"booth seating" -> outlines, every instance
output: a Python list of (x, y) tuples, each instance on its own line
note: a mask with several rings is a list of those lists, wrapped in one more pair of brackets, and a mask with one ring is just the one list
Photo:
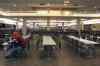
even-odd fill
[(48, 57), (55, 56), (55, 50), (56, 44), (52, 37), (50, 36), (43, 36), (42, 44), (43, 48), (42, 52), (44, 53), (42, 53), (44, 57)]
[[(96, 54), (95, 50), (96, 52), (95, 46), (96, 44), (100, 44), (99, 43), (85, 39), (73, 36), (74, 35), (68, 35), (67, 37), (71, 39), (72, 41), (73, 39), (72, 43), (73, 41), (72, 46), (72, 47), (76, 49), (73, 50), (77, 50), (78, 54), (82, 55), (80, 56), (89, 57), (94, 57)], [(77, 43), (73, 42), (76, 41), (77, 41)]]
[(96, 41), (100, 43), (100, 36), (98, 36)]
[(98, 36), (96, 35), (88, 35), (85, 39), (89, 40), (94, 41), (96, 42), (98, 38)]

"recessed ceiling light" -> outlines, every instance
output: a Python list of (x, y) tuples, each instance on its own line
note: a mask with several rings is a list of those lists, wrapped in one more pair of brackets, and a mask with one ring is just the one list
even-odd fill
[(13, 7), (16, 7), (18, 5), (14, 4), (13, 3)]
[(22, 22), (23, 22), (23, 18), (18, 19)]

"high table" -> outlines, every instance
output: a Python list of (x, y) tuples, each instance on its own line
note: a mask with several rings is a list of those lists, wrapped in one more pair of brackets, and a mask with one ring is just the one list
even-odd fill
[(71, 35), (66, 36), (71, 39), (73, 39), (73, 42), (75, 40), (79, 42), (78, 45), (80, 46), (77, 47), (80, 54), (81, 53), (83, 55), (91, 57), (89, 56), (95, 56), (96, 53), (94, 45), (98, 44), (100, 43), (96, 42), (90, 40), (84, 39), (80, 37), (78, 37)]
[(56, 45), (56, 44), (52, 37), (50, 36), (43, 36), (43, 43), (42, 41), (43, 46), (46, 45)]
[(42, 43), (44, 51), (43, 49), (43, 51), (46, 55), (47, 56), (54, 56), (54, 49), (56, 45), (56, 43), (51, 36), (48, 36), (47, 35), (43, 36), (43, 38)]
[(100, 43), (96, 42), (90, 40), (84, 39), (80, 37), (80, 38), (70, 35), (68, 37), (70, 38), (78, 41), (88, 45), (90, 44), (91, 45), (98, 44)]

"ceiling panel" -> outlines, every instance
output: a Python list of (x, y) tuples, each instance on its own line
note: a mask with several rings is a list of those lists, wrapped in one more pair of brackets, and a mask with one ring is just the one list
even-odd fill
[[(54, 4), (63, 4), (64, 2), (64, 0), (0, 0), (0, 8), (4, 9), (5, 10), (18, 10), (22, 9), (25, 10), (23, 9), (27, 10), (31, 10), (31, 8), (28, 8), (29, 5), (40, 4), (42, 5), (47, 3)], [(75, 6), (81, 6), (88, 7), (92, 7), (90, 8), (95, 7), (100, 8), (100, 0), (70, 0), (70, 3)], [(16, 6), (16, 7), (15, 8), (15, 6)]]
[(44, 3), (55, 3), (53, 4), (58, 3), (63, 3), (65, 1), (63, 0), (0, 0), (0, 3), (32, 3), (36, 4), (37, 2), (37, 4)]
[[(56, 4), (63, 4), (64, 2), (64, 0), (0, 0), (0, 6), (1, 4), (4, 5), (9, 5), (13, 3), (14, 5), (14, 3), (18, 5), (19, 4), (27, 4), (25, 5), (30, 4), (43, 4), (47, 3)], [(85, 6), (89, 6), (89, 7), (93, 6), (91, 7), (95, 6), (100, 7), (100, 0), (70, 0), (70, 2), (74, 5), (78, 5), (81, 6), (79, 5)]]
[(75, 5), (79, 5), (89, 7), (100, 7), (100, 0), (69, 0)]

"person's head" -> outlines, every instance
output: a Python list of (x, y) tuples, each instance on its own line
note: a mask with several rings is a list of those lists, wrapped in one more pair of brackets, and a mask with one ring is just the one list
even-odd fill
[(17, 39), (15, 38), (20, 38), (21, 37), (21, 33), (16, 31), (12, 33), (12, 38)]

